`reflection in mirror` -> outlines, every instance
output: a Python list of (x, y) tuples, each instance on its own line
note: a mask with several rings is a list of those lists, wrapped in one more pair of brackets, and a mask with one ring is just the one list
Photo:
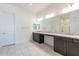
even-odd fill
[(33, 24), (33, 30), (39, 30), (40, 28), (40, 24)]
[(34, 24), (34, 29), (37, 29), (38, 26), (38, 29), (41, 29), (41, 31), (56, 32), (57, 33), (63, 33), (67, 34), (65, 33), (70, 34), (79, 34), (79, 10), (77, 10), (67, 13), (55, 16), (51, 18), (47, 19), (45, 19), (39, 22), (41, 23), (37, 24)]
[(61, 23), (61, 32), (65, 33), (69, 33), (70, 31), (70, 21), (69, 16), (63, 16), (60, 18), (61, 20), (60, 19)]

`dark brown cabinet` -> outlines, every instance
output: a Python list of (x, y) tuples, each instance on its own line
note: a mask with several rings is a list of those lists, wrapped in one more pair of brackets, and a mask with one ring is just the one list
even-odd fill
[(39, 43), (44, 43), (44, 35), (37, 33), (33, 33), (33, 40)]
[(79, 56), (79, 40), (77, 39), (72, 39), (72, 41), (68, 41), (67, 44), (67, 55), (72, 56)]
[[(54, 39), (54, 51), (55, 51), (63, 55), (68, 56), (79, 56), (79, 39), (77, 39), (73, 38), (75, 39), (66, 37), (58, 36), (53, 35)], [(33, 40), (39, 43), (44, 43), (44, 35), (48, 35), (47, 34), (33, 33)]]
[(66, 40), (64, 38), (60, 37), (54, 37), (54, 51), (58, 52), (63, 55), (66, 55)]
[(55, 38), (54, 36), (54, 51), (55, 51), (63, 55), (68, 56), (79, 56), (79, 40), (77, 39), (73, 39), (64, 37), (60, 37), (56, 36)]

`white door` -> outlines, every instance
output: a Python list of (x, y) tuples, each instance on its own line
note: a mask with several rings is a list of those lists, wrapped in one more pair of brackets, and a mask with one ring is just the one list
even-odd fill
[(2, 46), (11, 45), (9, 44), (14, 44), (15, 43), (14, 36), (14, 15), (11, 13), (4, 12), (0, 12), (0, 48)]

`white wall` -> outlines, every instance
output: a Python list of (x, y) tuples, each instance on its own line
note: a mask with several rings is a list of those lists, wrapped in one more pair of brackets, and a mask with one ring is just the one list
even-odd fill
[(27, 11), (22, 10), (22, 9), (12, 5), (8, 4), (0, 4), (0, 11), (2, 11), (9, 12), (14, 14), (15, 26), (15, 41), (16, 43), (20, 43), (25, 42), (31, 39), (32, 39), (32, 29), (33, 19), (33, 15)]
[(18, 10), (17, 11), (16, 17), (17, 15), (16, 20), (16, 37), (17, 41), (15, 42), (26, 42), (28, 40), (32, 39), (32, 29), (33, 17), (31, 14), (23, 12), (24, 11)]

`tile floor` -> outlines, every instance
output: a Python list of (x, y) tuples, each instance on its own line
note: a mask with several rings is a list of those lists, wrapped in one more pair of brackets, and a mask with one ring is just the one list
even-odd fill
[(0, 56), (63, 56), (53, 51), (53, 47), (50, 46), (46, 44), (39, 44), (31, 40), (31, 41), (26, 42), (26, 43), (14, 45), (2, 47), (0, 47)]

